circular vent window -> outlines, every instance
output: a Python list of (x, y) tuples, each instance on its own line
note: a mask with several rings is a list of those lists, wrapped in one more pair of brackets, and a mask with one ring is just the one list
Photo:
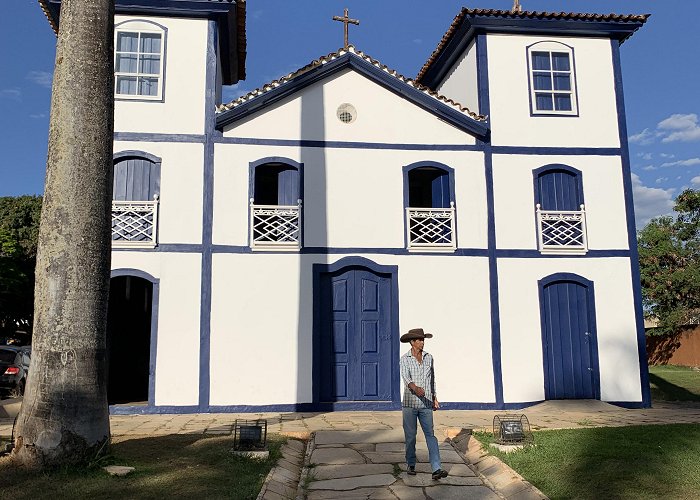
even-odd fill
[(354, 122), (356, 118), (357, 114), (356, 109), (351, 104), (345, 103), (339, 106), (336, 113), (337, 116), (340, 121), (347, 124)]

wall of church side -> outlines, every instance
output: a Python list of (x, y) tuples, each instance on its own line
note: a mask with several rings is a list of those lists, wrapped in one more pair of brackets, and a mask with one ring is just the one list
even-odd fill
[(447, 73), (443, 80), (436, 88), (437, 92), (462, 104), (475, 113), (479, 111), (477, 67), (476, 46), (475, 40), (473, 40), (462, 55)]
[[(229, 126), (224, 132), (224, 137), (236, 137), (277, 139), (363, 142), (397, 144), (476, 144), (473, 136), (443, 121), (402, 97), (350, 69), (346, 69), (317, 84), (304, 88), (293, 95)], [(338, 107), (346, 102), (355, 107), (357, 114), (356, 120), (349, 124), (341, 122), (336, 115)]]
[(161, 169), (158, 232), (158, 244), (171, 243), (187, 243), (192, 244), (201, 243), (202, 235), (202, 224), (203, 158), (204, 150), (202, 144), (152, 142), (154, 143), (116, 141), (114, 145), (114, 153), (133, 150), (146, 152), (161, 158)]
[[(490, 104), (490, 120), (492, 127), (492, 144), (501, 146), (616, 147), (620, 147), (611, 48), (609, 38), (580, 38), (489, 34), (487, 40)], [(539, 41), (555, 41), (572, 47), (575, 70), (575, 81), (578, 99), (578, 116), (531, 116), (527, 47)]]
[(502, 365), (504, 400), (508, 402), (536, 401), (544, 399), (544, 390), (542, 328), (538, 291), (538, 280), (555, 273), (565, 272), (578, 274), (594, 283), (598, 349), (599, 355), (601, 400), (606, 401), (641, 401), (639, 361), (637, 353), (637, 337), (629, 260), (624, 258), (598, 258), (594, 259), (498, 259), (498, 270)]
[[(204, 19), (193, 19), (116, 15), (115, 24), (130, 20), (147, 20), (167, 28), (165, 43), (163, 100), (115, 99), (115, 132), (174, 134), (204, 134), (204, 107), (208, 21)], [(129, 25), (124, 25), (125, 30)]]
[(551, 164), (564, 164), (581, 171), (583, 183), (583, 195), (585, 204), (588, 247), (593, 250), (620, 249), (628, 249), (627, 229), (621, 160), (619, 156), (557, 156), (535, 155), (493, 155), (494, 203), (497, 247), (501, 249), (537, 249), (536, 215), (533, 171), (540, 167)]
[(197, 254), (129, 251), (112, 252), (112, 269), (137, 269), (145, 272), (159, 280), (159, 289), (155, 386), (155, 404), (171, 406), (198, 405), (199, 389), (199, 370), (201, 274), (201, 256)]
[[(211, 332), (211, 386), (210, 401), (212, 405), (251, 405), (307, 403), (312, 401), (313, 323), (313, 264), (337, 262), (343, 255), (274, 255), (214, 254), (213, 261)], [(482, 292), (488, 285), (488, 262), (486, 258), (443, 258), (435, 256), (401, 256), (365, 254), (364, 257), (382, 265), (398, 265), (399, 333), (419, 325), (436, 336), (427, 342), (426, 350), (435, 356), (439, 399), (445, 402), (494, 402), (494, 390), (491, 360), (491, 336), (489, 295)], [(400, 345), (401, 355), (406, 351), (406, 345)]]
[(214, 244), (248, 246), (249, 162), (269, 157), (285, 157), (303, 164), (303, 222), (305, 247), (357, 248), (405, 248), (405, 215), (403, 166), (423, 161), (439, 162), (454, 169), (457, 239), (459, 248), (487, 248), (487, 211), (483, 153), (467, 151), (425, 151), (343, 148), (278, 147), (224, 144), (217, 144), (215, 151), (213, 239)]

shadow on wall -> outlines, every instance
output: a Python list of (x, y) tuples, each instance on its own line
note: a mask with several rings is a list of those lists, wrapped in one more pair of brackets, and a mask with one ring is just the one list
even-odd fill
[[(308, 245), (325, 248), (328, 244), (326, 152), (323, 147), (315, 148), (301, 147), (300, 158), (304, 171), (303, 179), (302, 230), (302, 249)], [(297, 402), (312, 402), (313, 388), (313, 267), (316, 256), (302, 253), (299, 256), (299, 308), (297, 332)], [(301, 95), (301, 139), (325, 141), (325, 114), (323, 85), (308, 87)]]
[(648, 361), (650, 365), (658, 365), (669, 364), (692, 367), (700, 367), (700, 326), (689, 327), (680, 332), (673, 335), (650, 335), (650, 328), (647, 332), (646, 342)]

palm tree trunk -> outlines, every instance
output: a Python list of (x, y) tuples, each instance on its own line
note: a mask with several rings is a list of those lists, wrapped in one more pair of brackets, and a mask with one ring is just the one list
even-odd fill
[(21, 463), (36, 466), (47, 466), (86, 462), (96, 457), (109, 441), (109, 420), (105, 378), (105, 332), (109, 285), (111, 246), (112, 147), (113, 127), (113, 48), (114, 0), (62, 0), (52, 97), (46, 183), (39, 235), (36, 274), (34, 330), (31, 368), (23, 404), (17, 422), (14, 456)]

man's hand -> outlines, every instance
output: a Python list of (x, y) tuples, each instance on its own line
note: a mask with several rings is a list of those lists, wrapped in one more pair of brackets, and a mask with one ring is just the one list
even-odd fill
[(424, 397), (425, 396), (425, 392), (423, 388), (419, 387), (414, 383), (410, 383), (408, 387), (414, 393), (418, 396), (420, 397)]
[(433, 410), (437, 410), (441, 407), (440, 406), (439, 402), (436, 397), (434, 397), (433, 400)]

